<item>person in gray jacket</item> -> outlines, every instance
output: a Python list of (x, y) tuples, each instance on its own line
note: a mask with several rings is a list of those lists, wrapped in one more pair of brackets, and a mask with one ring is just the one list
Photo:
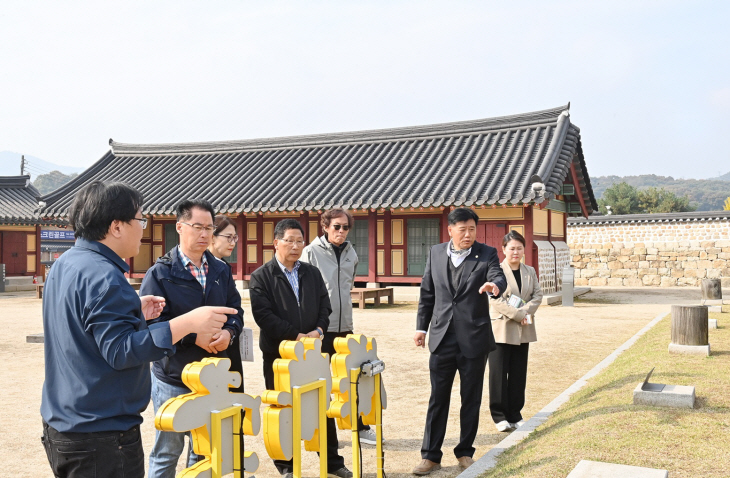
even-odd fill
[[(328, 291), (332, 308), (329, 326), (323, 337), (322, 352), (330, 354), (330, 358), (335, 352), (333, 339), (353, 333), (353, 310), (350, 292), (354, 284), (355, 273), (358, 262), (358, 256), (351, 242), (347, 241), (347, 237), (354, 224), (353, 216), (347, 211), (341, 208), (333, 208), (322, 214), (321, 225), (324, 232), (322, 236), (318, 237), (304, 249), (301, 260), (315, 266), (320, 270)], [(358, 423), (360, 443), (376, 445), (376, 437), (374, 432), (358, 418)]]

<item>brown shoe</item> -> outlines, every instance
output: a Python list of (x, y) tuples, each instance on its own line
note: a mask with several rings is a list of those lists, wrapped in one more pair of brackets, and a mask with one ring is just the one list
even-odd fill
[(457, 458), (459, 465), (462, 469), (465, 469), (469, 467), (473, 464), (474, 464), (474, 459), (473, 461), (472, 457), (467, 456), (464, 456)]
[(427, 475), (434, 471), (441, 470), (441, 465), (432, 461), (427, 459), (423, 459), (421, 463), (413, 469), (412, 473), (416, 475), (421, 476)]

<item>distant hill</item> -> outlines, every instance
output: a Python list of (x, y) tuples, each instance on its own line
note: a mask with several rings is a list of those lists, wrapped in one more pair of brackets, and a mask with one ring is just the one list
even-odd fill
[[(58, 165), (26, 154), (25, 158), (27, 162), (27, 172), (31, 174), (31, 179), (35, 180), (37, 176), (49, 173), (53, 171), (58, 171), (64, 174), (69, 175), (82, 172), (85, 168), (74, 167)], [(9, 151), (0, 151), (0, 176), (16, 176), (20, 174), (21, 153)]]
[(730, 195), (730, 171), (726, 174), (712, 179), (675, 179), (670, 176), (647, 175), (629, 176), (602, 176), (590, 177), (596, 199), (600, 199), (607, 188), (616, 183), (625, 182), (639, 189), (644, 189), (650, 187), (663, 188), (674, 193), (679, 196), (688, 196), (692, 205), (697, 206), (697, 211), (713, 211), (722, 210), (724, 202)]

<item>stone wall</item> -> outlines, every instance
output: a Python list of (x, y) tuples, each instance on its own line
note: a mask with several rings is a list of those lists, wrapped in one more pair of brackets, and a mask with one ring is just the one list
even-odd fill
[(608, 222), (605, 216), (602, 220), (591, 220), (569, 221), (567, 230), (568, 242), (571, 252), (571, 264), (575, 269), (575, 284), (597, 286), (698, 286), (701, 280), (707, 278), (721, 278), (723, 287), (730, 287), (730, 217), (680, 219), (676, 220), (668, 219), (659, 222), (635, 220), (618, 221)]

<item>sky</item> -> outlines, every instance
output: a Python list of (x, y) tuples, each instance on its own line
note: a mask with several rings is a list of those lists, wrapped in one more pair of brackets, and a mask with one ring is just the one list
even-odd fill
[(164, 143), (248, 139), (420, 125), (517, 114), (571, 104), (571, 121), (579, 127), (588, 171), (592, 176), (654, 174), (684, 178), (711, 178), (730, 171), (730, 2), (622, 1), (600, 2), (574, 1), (240, 1), (69, 1), (3, 0), (0, 10), (0, 150), (21, 153), (60, 165), (88, 168), (109, 150), (109, 138), (125, 143)]

